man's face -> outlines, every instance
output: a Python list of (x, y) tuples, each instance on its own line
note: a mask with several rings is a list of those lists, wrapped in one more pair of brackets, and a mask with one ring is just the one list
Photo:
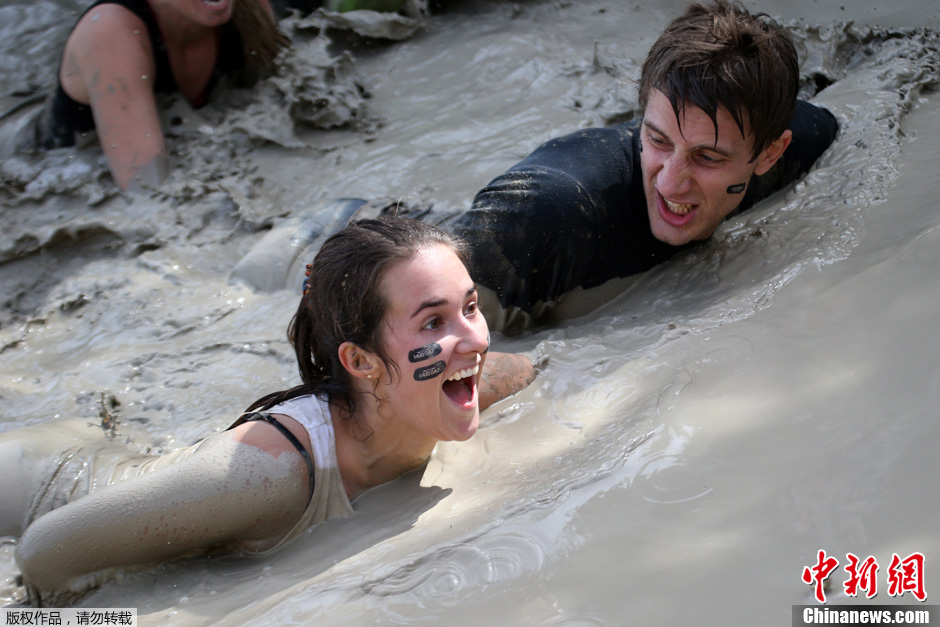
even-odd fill
[(728, 111), (721, 107), (717, 113), (718, 130), (716, 142), (715, 126), (710, 117), (700, 108), (688, 104), (678, 121), (668, 98), (660, 90), (653, 90), (649, 97), (641, 130), (642, 153), (641, 162), (645, 194), (652, 233), (658, 240), (677, 246), (710, 237), (727, 215), (739, 205), (752, 174), (762, 175), (775, 163), (791, 140), (789, 129), (751, 163), (752, 139), (744, 137)]

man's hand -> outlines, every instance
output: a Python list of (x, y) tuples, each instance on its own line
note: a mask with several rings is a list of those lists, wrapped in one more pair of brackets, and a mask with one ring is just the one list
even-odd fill
[(480, 390), (479, 403), (481, 411), (494, 403), (512, 395), (528, 386), (535, 378), (536, 372), (532, 362), (526, 356), (515, 354), (489, 352), (486, 357), (480, 384)]

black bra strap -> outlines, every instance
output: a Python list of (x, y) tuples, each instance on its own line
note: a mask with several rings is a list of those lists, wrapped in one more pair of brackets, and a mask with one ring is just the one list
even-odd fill
[(249, 412), (241, 415), (229, 428), (230, 429), (246, 422), (261, 420), (276, 427), (285, 437), (298, 451), (306, 463), (309, 475), (309, 486), (310, 498), (312, 499), (314, 491), (315, 483), (314, 465), (307, 451), (303, 445), (292, 432), (270, 414), (257, 412)]

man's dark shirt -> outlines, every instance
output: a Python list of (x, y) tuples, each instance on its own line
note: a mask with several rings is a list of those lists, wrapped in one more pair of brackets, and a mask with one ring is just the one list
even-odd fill
[[(502, 308), (517, 308), (530, 314), (540, 303), (552, 303), (574, 287), (592, 288), (612, 279), (643, 272), (692, 244), (677, 248), (659, 241), (651, 234), (640, 164), (640, 119), (612, 127), (582, 130), (563, 137), (550, 140), (477, 193), (471, 209), (456, 221), (454, 231), (471, 245), (473, 279), (496, 292)], [(835, 138), (839, 126), (830, 112), (801, 101), (797, 105), (790, 127), (794, 138), (782, 158), (765, 175), (752, 177), (738, 210), (746, 209), (804, 175)]]

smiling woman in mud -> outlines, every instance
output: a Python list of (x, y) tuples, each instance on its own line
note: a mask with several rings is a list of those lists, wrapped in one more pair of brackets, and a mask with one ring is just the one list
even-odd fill
[(155, 184), (164, 178), (167, 171), (167, 151), (158, 115), (155, 92), (180, 92), (195, 108), (204, 104), (223, 77), (233, 78), (249, 69), (267, 70), (278, 51), (288, 43), (277, 27), (268, 0), (97, 0), (81, 15), (67, 39), (57, 73), (57, 86), (41, 113), (18, 142), (20, 150), (49, 149), (74, 145), (78, 136), (95, 128), (115, 181), (123, 190), (134, 184)]
[(113, 577), (115, 573), (218, 548), (255, 554), (273, 551), (315, 523), (352, 513), (351, 501), (370, 488), (425, 465), (437, 441), (466, 440), (477, 431), (480, 409), (528, 385), (536, 374), (528, 358), (514, 355), (489, 353), (488, 379), (481, 377), (489, 346), (488, 327), (477, 307), (477, 291), (465, 267), (462, 243), (434, 227), (402, 218), (356, 221), (326, 241), (310, 268), (307, 288), (287, 333), (298, 358), (302, 384), (257, 400), (230, 428), (189, 447), (162, 457), (142, 456), (115, 464), (116, 443), (61, 448), (45, 460), (31, 459), (29, 451), (49, 441), (38, 434), (53, 424), (25, 428), (0, 439), (0, 460), (8, 492), (0, 497), (0, 534), (23, 533), (14, 552), (32, 601), (62, 603)]

